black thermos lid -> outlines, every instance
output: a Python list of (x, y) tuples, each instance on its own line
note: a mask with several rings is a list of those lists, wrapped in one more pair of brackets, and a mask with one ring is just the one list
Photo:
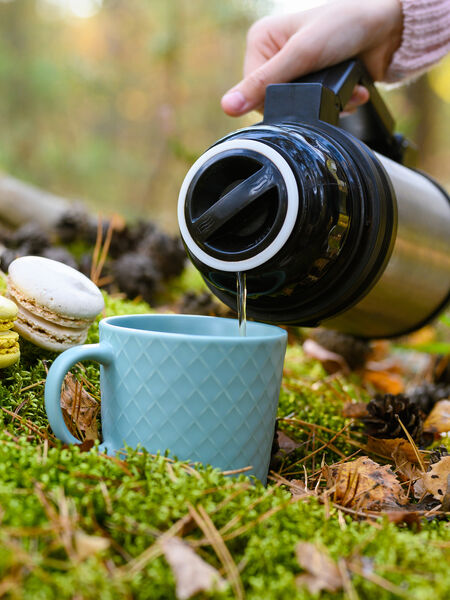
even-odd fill
[(197, 161), (186, 178), (180, 193), (179, 219), (183, 237), (190, 252), (205, 263), (229, 271), (247, 270), (264, 262), (278, 251), (286, 241), (293, 228), (298, 212), (298, 187), (292, 170), (285, 158), (272, 147), (259, 141), (237, 138), (226, 142), (219, 142)]

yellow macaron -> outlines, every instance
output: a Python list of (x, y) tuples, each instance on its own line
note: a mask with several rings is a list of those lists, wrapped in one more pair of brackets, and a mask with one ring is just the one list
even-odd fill
[(18, 310), (17, 306), (14, 302), (3, 296), (0, 296), (0, 331), (4, 331), (8, 330), (12, 328), (14, 324), (14, 320), (17, 318)]
[(10, 330), (13, 326), (18, 313), (17, 305), (12, 301), (0, 295), (0, 368), (8, 367), (18, 361), (20, 357), (20, 350), (18, 341), (19, 335), (15, 332)]
[(19, 336), (16, 332), (12, 331), (2, 331), (0, 334), (0, 368), (8, 367), (18, 361), (20, 357), (20, 350), (18, 340)]

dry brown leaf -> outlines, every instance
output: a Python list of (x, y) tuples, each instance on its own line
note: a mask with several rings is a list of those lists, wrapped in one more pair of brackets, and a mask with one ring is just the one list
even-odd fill
[(379, 510), (387, 508), (395, 508), (408, 502), (399, 480), (388, 465), (381, 466), (366, 456), (364, 456), (352, 461), (341, 463), (331, 467), (324, 467), (324, 474), (327, 480), (328, 488), (334, 488), (334, 501), (342, 506), (370, 510)]
[(403, 379), (400, 375), (387, 371), (372, 371), (367, 369), (364, 371), (363, 378), (365, 383), (370, 383), (380, 391), (384, 393), (395, 394), (403, 393), (405, 388)]
[(395, 458), (395, 471), (400, 481), (412, 485), (417, 479), (421, 477), (423, 473), (420, 466), (416, 463), (412, 463), (400, 455), (401, 456)]
[(447, 492), (450, 488), (450, 456), (443, 456), (437, 463), (433, 464), (429, 470), (423, 475), (421, 479), (424, 489), (436, 499), (442, 502)]
[(347, 418), (360, 418), (365, 417), (369, 415), (367, 408), (367, 402), (347, 402), (343, 408), (343, 416)]
[(409, 526), (415, 525), (419, 530), (421, 527), (421, 519), (423, 515), (417, 511), (399, 510), (389, 511), (383, 512), (383, 516), (387, 518), (391, 522), (395, 524), (405, 524)]
[[(365, 449), (369, 452), (388, 458), (392, 458), (396, 464), (400, 464), (404, 462), (409, 462), (415, 464), (419, 464), (418, 457), (414, 448), (408, 440), (402, 438), (386, 439), (381, 439), (368, 436), (368, 440)], [(419, 450), (418, 451), (419, 456), (423, 463), (427, 463), (427, 454)]]
[(303, 344), (303, 349), (306, 355), (321, 362), (327, 372), (332, 373), (340, 371), (344, 373), (349, 373), (350, 369), (344, 357), (339, 354), (330, 351), (311, 339), (307, 339)]
[(306, 542), (299, 542), (296, 547), (296, 554), (299, 565), (309, 573), (297, 576), (296, 581), (298, 585), (304, 585), (308, 587), (310, 593), (315, 594), (323, 590), (334, 592), (340, 590), (343, 586), (343, 582), (341, 573), (337, 565), (325, 552), (321, 550), (314, 544)]
[(289, 481), (289, 489), (292, 494), (293, 499), (295, 500), (299, 499), (303, 499), (309, 496), (316, 495), (314, 491), (308, 489), (305, 484), (302, 480), (293, 479)]
[(202, 559), (195, 552), (188, 544), (178, 537), (172, 537), (162, 541), (162, 547), (165, 557), (173, 572), (176, 582), (176, 596), (178, 600), (186, 600), (201, 591), (223, 590), (226, 586), (226, 581), (222, 578), (217, 570)]
[(292, 452), (303, 444), (297, 442), (289, 437), (283, 431), (277, 430), (277, 436), (279, 448), (284, 454), (288, 454)]
[(92, 439), (85, 439), (82, 443), (78, 445), (78, 448), (79, 452), (88, 452), (94, 447), (95, 443), (96, 442)]
[(86, 440), (94, 440), (98, 439), (98, 432), (97, 415), (100, 408), (100, 404), (92, 395), (87, 392), (79, 381), (69, 372), (66, 376), (63, 383), (61, 394), (61, 406), (66, 424), (71, 432), (76, 436), (77, 430), (84, 432)]
[(425, 421), (424, 424), (424, 433), (440, 434), (450, 432), (450, 400), (442, 400), (437, 402)]
[(89, 535), (81, 531), (77, 531), (74, 535), (74, 543), (77, 557), (81, 562), (87, 558), (105, 550), (110, 546), (110, 540), (102, 537)]

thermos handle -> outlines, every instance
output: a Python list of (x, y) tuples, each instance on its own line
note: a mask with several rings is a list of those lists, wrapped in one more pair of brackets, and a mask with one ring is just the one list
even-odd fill
[[(394, 121), (388, 109), (364, 66), (359, 60), (351, 59), (300, 78), (289, 84), (274, 84), (267, 87), (264, 116), (264, 123), (272, 123), (289, 120), (305, 123), (319, 121), (340, 127), (350, 132), (373, 149), (403, 164), (414, 162), (413, 154), (411, 145), (399, 135), (394, 134)], [(353, 114), (340, 119), (340, 114), (351, 97), (354, 88), (359, 83), (369, 90), (370, 100)]]
[(65, 375), (73, 365), (82, 360), (94, 360), (99, 362), (104, 365), (110, 364), (113, 360), (113, 353), (111, 348), (105, 343), (88, 345), (76, 346), (67, 350), (58, 356), (49, 370), (46, 381), (45, 390), (45, 407), (51, 428), (56, 436), (64, 442), (70, 444), (80, 444), (81, 442), (71, 434), (65, 423), (60, 403), (61, 393), (61, 388)]

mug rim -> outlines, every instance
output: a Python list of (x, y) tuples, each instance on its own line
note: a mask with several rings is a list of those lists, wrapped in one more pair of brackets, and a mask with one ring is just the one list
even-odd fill
[(287, 338), (287, 331), (275, 325), (264, 323), (251, 321), (247, 321), (247, 328), (252, 328), (256, 326), (266, 331), (265, 335), (235, 336), (217, 335), (210, 335), (152, 330), (147, 330), (126, 326), (116, 324), (115, 322), (123, 319), (138, 320), (143, 317), (156, 320), (165, 320), (169, 318), (177, 320), (196, 320), (201, 321), (212, 320), (226, 322), (234, 321), (238, 328), (238, 323), (236, 319), (203, 315), (198, 315), (147, 313), (139, 313), (141, 314), (123, 315), (115, 315), (101, 319), (99, 323), (99, 328), (111, 327), (118, 330), (122, 330), (152, 337), (156, 334), (171, 339), (179, 338), (203, 341), (214, 341), (219, 340), (225, 343), (249, 343), (257, 341), (266, 341)]

